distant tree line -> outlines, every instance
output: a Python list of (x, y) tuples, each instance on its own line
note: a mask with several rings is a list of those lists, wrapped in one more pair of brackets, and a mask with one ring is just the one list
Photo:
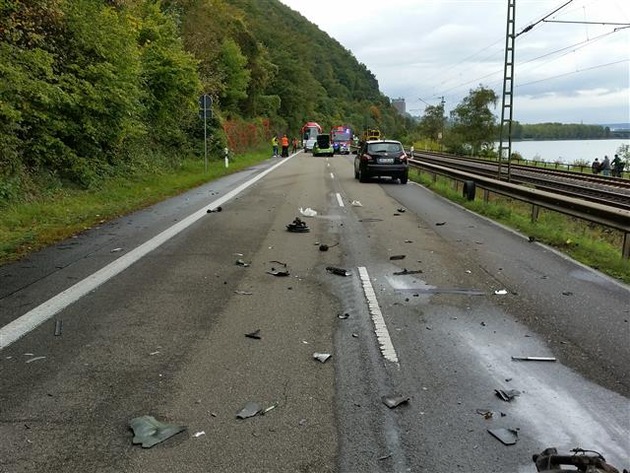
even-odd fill
[(514, 122), (512, 127), (513, 135), (513, 139), (518, 140), (570, 140), (593, 139), (605, 139), (611, 137), (610, 128), (599, 125), (571, 124), (555, 123), (521, 124), (518, 122)]

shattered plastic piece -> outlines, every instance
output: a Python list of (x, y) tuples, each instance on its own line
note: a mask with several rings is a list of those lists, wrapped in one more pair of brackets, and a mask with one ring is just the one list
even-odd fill
[(342, 276), (350, 276), (351, 272), (342, 268), (334, 267), (333, 266), (329, 266), (325, 268), (330, 273)]
[(336, 316), (340, 319), (346, 319), (350, 317), (349, 313), (345, 312), (347, 313), (339, 314)]
[(260, 405), (254, 402), (250, 401), (237, 413), (237, 418), (243, 419), (255, 416), (260, 413), (261, 409)]
[(361, 207), (363, 206), (361, 202), (357, 200), (353, 200), (351, 204), (352, 206), (357, 207)]
[(200, 431), (193, 434), (193, 437), (198, 438), (202, 436), (206, 435), (205, 431)]
[(56, 319), (55, 324), (54, 336), (60, 336), (62, 333), (62, 320), (57, 320)]
[(332, 245), (322, 244), (319, 245), (319, 250), (322, 251), (328, 251), (328, 249), (339, 245), (339, 242)]
[(185, 430), (187, 426), (172, 424), (168, 424), (157, 421), (154, 417), (145, 415), (131, 420), (128, 424), (134, 433), (132, 444), (142, 444), (142, 448), (149, 448)]
[(494, 293), (496, 295), (505, 295), (509, 292), (507, 290), (503, 289), (499, 290), (495, 290)]
[(290, 275), (290, 274), (288, 270), (279, 270), (281, 271), (275, 270), (271, 270), (273, 271), (266, 271), (266, 273), (274, 276), (281, 277), (286, 277)]
[(492, 418), (494, 414), (493, 411), (485, 409), (477, 409), (476, 412), (477, 414), (481, 415), (487, 420)]
[(313, 358), (323, 363), (325, 363), (331, 356), (331, 354), (325, 353), (319, 353), (315, 352), (314, 354), (313, 352)]
[(317, 216), (317, 211), (309, 207), (305, 209), (299, 208), (300, 213), (304, 216), (307, 217), (313, 217)]
[(113, 249), (109, 252), (114, 253), (119, 252), (123, 250), (121, 247), (118, 247)]
[(499, 389), (495, 389), (495, 392), (496, 396), (506, 402), (510, 402), (513, 398), (520, 395), (520, 391), (516, 390), (509, 390), (507, 391)]
[(277, 404), (274, 404), (268, 407), (263, 410), (262, 409), (261, 415), (264, 415), (277, 407)]
[(292, 223), (287, 225), (287, 230), (290, 232), (301, 233), (310, 232), (309, 228), (304, 221), (303, 221), (298, 217), (296, 217)]
[(401, 271), (394, 272), (393, 275), (406, 275), (419, 274), (424, 272), (421, 270), (407, 270), (406, 268)]
[(407, 212), (406, 211), (406, 209), (402, 207), (400, 208), (398, 208), (397, 211), (401, 213)]
[(442, 226), (446, 224), (446, 222), (438, 222), (434, 224), (437, 226)]
[(209, 209), (208, 208), (207, 213), (215, 213), (223, 211), (221, 206), (219, 206), (214, 209)]
[(36, 361), (41, 360), (46, 358), (46, 356), (36, 356), (38, 357), (34, 357), (29, 359), (24, 363), (30, 363)]
[(378, 460), (380, 461), (388, 459), (392, 457), (392, 456), (391, 452), (390, 454), (379, 457)]
[(250, 263), (246, 263), (245, 261), (241, 259), (237, 259), (235, 263), (237, 266), (248, 267), (250, 266)]
[(255, 339), (260, 339), (262, 338), (260, 334), (261, 329), (258, 329), (253, 332), (245, 334), (245, 337)]
[(388, 258), (391, 260), (400, 260), (405, 259), (406, 255), (393, 255)]
[(363, 218), (365, 219), (360, 219), (359, 222), (366, 223), (380, 222), (384, 220), (383, 219), (377, 218)]
[(487, 431), (505, 445), (513, 445), (517, 443), (518, 439), (518, 432), (513, 429), (499, 428), (497, 429), (488, 429)]
[(388, 396), (382, 396), (382, 401), (385, 405), (391, 409), (395, 408), (402, 404), (407, 403), (411, 398), (401, 395), (390, 395)]
[(160, 351), (156, 351), (149, 353), (149, 356), (154, 356), (160, 354)]
[(555, 362), (557, 358), (553, 357), (548, 357), (526, 356), (511, 356), (512, 360), (519, 361), (534, 361), (551, 362)]

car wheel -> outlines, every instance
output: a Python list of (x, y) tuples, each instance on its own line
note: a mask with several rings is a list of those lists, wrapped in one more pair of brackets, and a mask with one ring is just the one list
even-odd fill
[(354, 172), (354, 177), (355, 179), (359, 179), (359, 172), (355, 167)]
[(400, 177), (400, 183), (402, 184), (406, 184), (408, 181), (408, 174), (406, 173)]
[(359, 181), (362, 183), (366, 183), (368, 180), (368, 175), (364, 172), (359, 169), (358, 174), (359, 172)]

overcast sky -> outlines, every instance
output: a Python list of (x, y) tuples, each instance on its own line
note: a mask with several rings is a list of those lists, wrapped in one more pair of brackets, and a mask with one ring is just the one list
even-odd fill
[[(422, 115), (427, 104), (436, 105), (444, 98), (447, 113), (480, 84), (493, 89), (500, 98), (502, 93), (507, 23), (507, 0), (281, 0), (338, 41), (377, 77), (381, 91), (390, 98), (405, 98), (408, 113)], [(537, 24), (529, 31), (518, 35), (514, 43), (515, 57), (513, 119), (523, 123), (553, 122), (599, 124), (630, 122), (630, 28), (621, 24), (630, 25), (630, 0), (516, 0), (516, 33), (546, 17), (545, 21)], [(587, 24), (557, 23), (568, 21), (615, 24)], [(501, 117), (501, 98), (494, 114)], [(547, 15), (568, 2), (570, 3), (551, 16)]]

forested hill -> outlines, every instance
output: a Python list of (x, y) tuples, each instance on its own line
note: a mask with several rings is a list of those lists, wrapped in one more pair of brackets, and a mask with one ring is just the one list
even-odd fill
[[(379, 125), (391, 136), (403, 137), (408, 122), (397, 114), (379, 88), (375, 76), (346, 49), (296, 12), (275, 0), (0, 0), (0, 203), (20, 191), (36, 175), (89, 187), (112, 175), (160, 165), (174, 165), (183, 156), (198, 154), (203, 131), (198, 114), (198, 98), (204, 92), (215, 99), (210, 133), (214, 138), (213, 147), (218, 150), (228, 143), (243, 147), (267, 141), (271, 132), (296, 134), (304, 120), (317, 120), (325, 127), (345, 123), (357, 127)], [(229, 135), (248, 138), (228, 141)]]

